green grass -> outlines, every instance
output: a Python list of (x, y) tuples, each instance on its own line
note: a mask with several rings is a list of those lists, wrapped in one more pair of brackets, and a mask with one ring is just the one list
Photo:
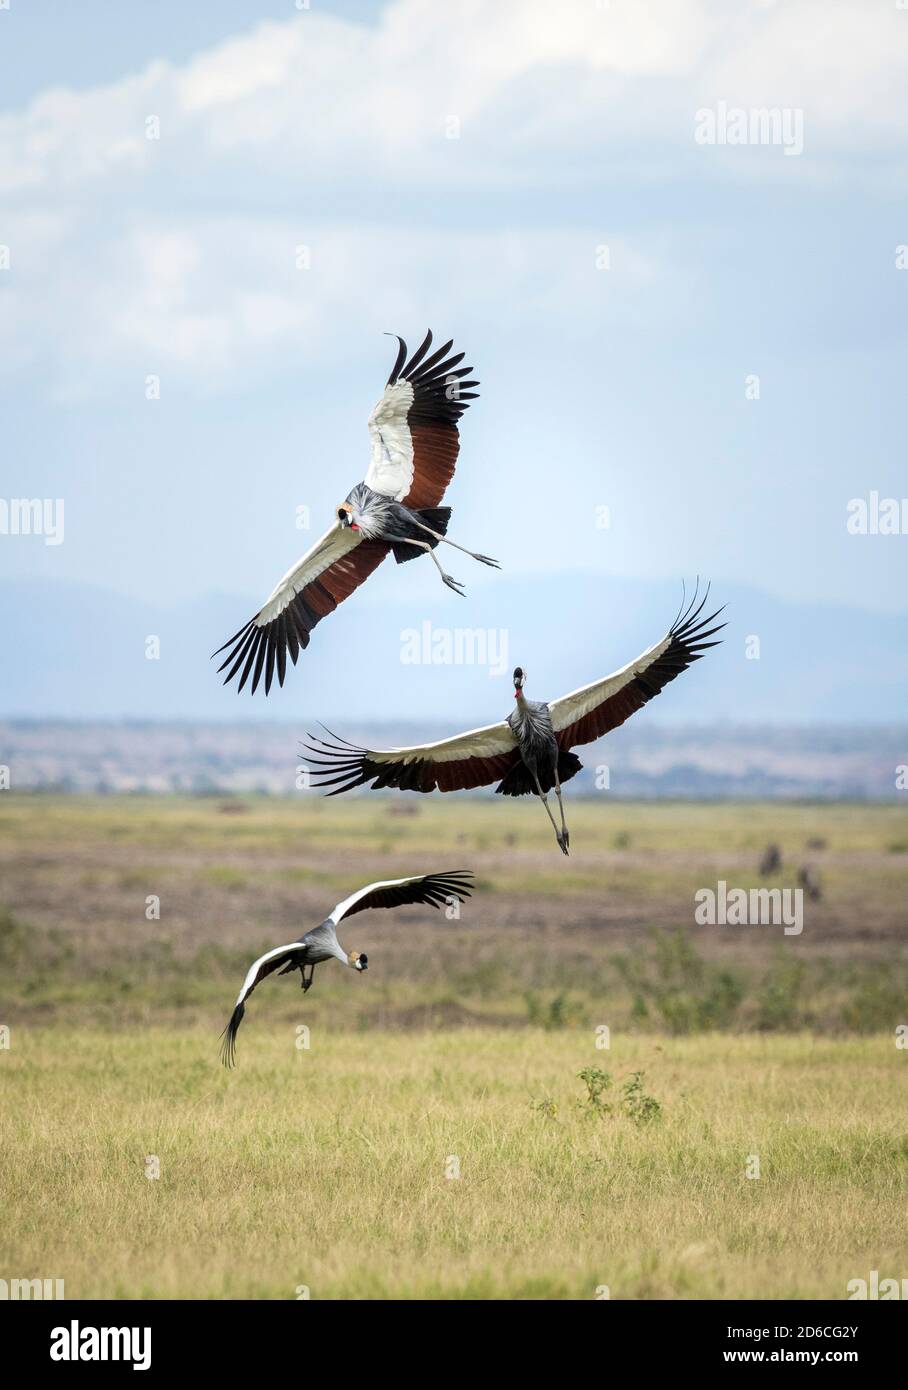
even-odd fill
[[(338, 899), (368, 879), (462, 865), (474, 870), (477, 890), (457, 923), (427, 909), (358, 917), (344, 930), (350, 946), (370, 953), (369, 978), (354, 990), (338, 970), (320, 969), (305, 1017), (346, 1028), (436, 1027), (458, 1021), (558, 1027), (605, 1018), (614, 1026), (679, 1033), (724, 1029), (890, 1032), (908, 992), (908, 962), (903, 931), (908, 862), (889, 851), (906, 822), (902, 806), (571, 803), (572, 856), (560, 856), (538, 807), (463, 798), (324, 800), (49, 796), (0, 796), (0, 1010), (17, 1019), (142, 1028), (158, 1020), (181, 1027), (220, 1019), (252, 957), (316, 924)], [(745, 888), (763, 883), (757, 864), (769, 840), (781, 846), (783, 864), (772, 884), (793, 887), (805, 862), (821, 882), (821, 901), (806, 903), (804, 935), (784, 940), (780, 930), (697, 927), (693, 920), (694, 893), (720, 878)], [(300, 992), (286, 980), (269, 984), (260, 1004), (273, 1017), (297, 1013)], [(145, 917), (149, 894), (160, 898), (161, 920)]]
[[(597, 1051), (592, 1030), (563, 1032), (475, 1030), (430, 1034), (340, 1034), (314, 1027), (309, 1051), (296, 1051), (294, 1029), (259, 1021), (241, 1034), (240, 1067), (231, 1075), (215, 1066), (213, 1037), (206, 1032), (108, 1034), (83, 1030), (13, 1028), (11, 1051), (0, 1052), (3, 1086), (0, 1266), (8, 1275), (65, 1278), (67, 1297), (292, 1298), (303, 1284), (314, 1298), (591, 1298), (606, 1284), (613, 1298), (845, 1298), (847, 1281), (877, 1268), (899, 1277), (908, 1263), (903, 1213), (908, 1161), (903, 1112), (908, 1058), (889, 1037), (815, 1041), (808, 1037), (613, 1038), (610, 1051)], [(660, 1118), (638, 1126), (623, 1113), (591, 1114), (579, 1069), (593, 1064), (612, 1072), (617, 1086), (638, 1069), (661, 1108)], [(744, 1175), (749, 1155), (759, 1155), (760, 1179)], [(144, 1176), (149, 1154), (160, 1160), (160, 1179)], [(459, 1159), (460, 1179), (445, 1177), (451, 1155)]]
[[(245, 850), (306, 855), (343, 844), (362, 853), (376, 853), (393, 841), (397, 855), (460, 847), (464, 853), (505, 850), (518, 869), (513, 874), (504, 863), (491, 878), (497, 888), (517, 877), (523, 889), (551, 884), (567, 896), (576, 891), (576, 869), (585, 874), (600, 855), (619, 851), (632, 861), (647, 858), (646, 874), (659, 874), (672, 854), (694, 855), (735, 864), (742, 855), (758, 855), (770, 840), (780, 842), (785, 862), (806, 856), (818, 830), (825, 845), (818, 855), (856, 860), (865, 852), (897, 854), (905, 848), (906, 811), (901, 805), (852, 803), (790, 803), (621, 802), (602, 797), (568, 801), (572, 855), (568, 861), (558, 854), (546, 815), (530, 797), (502, 808), (501, 798), (452, 797), (327, 799), (319, 798), (28, 795), (10, 793), (0, 797), (0, 836), (8, 846), (67, 848), (91, 839), (122, 847), (181, 852), (187, 844), (225, 854)], [(406, 804), (415, 814), (394, 814)], [(525, 879), (527, 860), (532, 860), (531, 878)]]

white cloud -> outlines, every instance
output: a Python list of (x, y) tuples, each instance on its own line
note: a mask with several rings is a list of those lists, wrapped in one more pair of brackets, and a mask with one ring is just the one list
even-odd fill
[[(719, 178), (829, 178), (843, 161), (860, 177), (865, 153), (889, 149), (900, 159), (902, 93), (908, 76), (907, 16), (841, 0), (756, 0), (734, 9), (722, 0), (562, 0), (394, 1), (372, 28), (313, 12), (257, 27), (177, 67), (160, 60), (112, 85), (86, 92), (48, 90), (21, 113), (0, 117), (0, 187), (7, 204), (0, 240), (13, 248), (1, 331), (8, 362), (14, 329), (18, 362), (40, 364), (53, 391), (99, 390), (107, 379), (170, 369), (216, 388), (233, 374), (266, 370), (270, 360), (326, 359), (366, 310), (389, 327), (439, 300), (496, 305), (515, 320), (533, 312), (582, 320), (589, 313), (635, 316), (637, 301), (661, 275), (652, 246), (613, 239), (613, 273), (591, 290), (592, 247), (614, 228), (568, 227), (559, 215), (563, 188), (607, 187), (608, 177), (668, 182), (682, 170)], [(738, 104), (804, 106), (807, 146), (803, 160), (785, 160), (777, 150), (701, 149), (693, 143), (694, 111), (719, 99)], [(537, 202), (535, 230), (508, 217), (480, 232), (437, 230), (433, 197), (474, 197), (514, 188), (533, 192)], [(312, 243), (313, 270), (297, 271), (293, 253), (300, 242)], [(445, 120), (453, 114), (462, 122), (461, 139), (445, 139)], [(160, 121), (160, 140), (145, 138), (150, 116)]]
[(777, 4), (750, 23), (738, 22), (735, 42), (718, 52), (709, 73), (713, 93), (743, 106), (785, 105), (803, 107), (815, 149), (828, 159), (846, 161), (861, 150), (878, 154), (880, 142), (904, 147), (904, 95), (908, 78), (908, 10), (897, 10), (894, 2), (870, 5), (854, 0), (798, 0), (794, 3)]
[[(841, 136), (845, 153), (872, 134), (902, 135), (901, 95), (908, 73), (907, 14), (844, 0), (791, 0), (775, 6), (756, 0), (736, 8), (718, 0), (610, 0), (600, 8), (594, 0), (466, 0), (442, 6), (434, 0), (394, 0), (375, 27), (359, 26), (311, 11), (280, 23), (268, 22), (199, 56), (180, 69), (155, 61), (143, 73), (85, 94), (56, 90), (40, 95), (25, 112), (0, 118), (0, 188), (9, 193), (50, 190), (159, 169), (182, 176), (209, 178), (214, 153), (248, 176), (317, 179), (341, 166), (344, 176), (374, 180), (377, 174), (436, 184), (492, 176), (545, 178), (539, 146), (601, 158), (631, 149), (644, 160), (647, 142), (691, 155), (693, 110), (717, 98), (741, 105), (804, 106), (817, 137)], [(470, 158), (457, 160), (443, 138), (446, 115), (461, 117)], [(150, 113), (161, 118), (161, 142), (144, 139), (144, 121)], [(551, 74), (559, 74), (557, 97), (551, 92)]]
[(452, 309), (468, 303), (515, 328), (539, 320), (578, 324), (598, 318), (618, 326), (634, 314), (639, 292), (665, 293), (657, 262), (616, 238), (610, 244), (612, 271), (606, 276), (595, 270), (595, 238), (589, 231), (509, 228), (478, 234), (323, 223), (309, 227), (310, 270), (297, 269), (298, 226), (284, 218), (183, 216), (178, 222), (147, 216), (123, 220), (95, 241), (77, 220), (12, 219), (13, 240), (30, 239), (31, 253), (4, 297), (9, 310), (0, 321), (0, 346), (11, 380), (17, 362), (63, 398), (136, 389), (148, 373), (162, 376), (166, 387), (217, 389), (244, 385), (275, 369), (287, 371), (348, 360), (352, 344), (363, 351), (363, 322), (379, 331), (426, 322), (441, 301)]

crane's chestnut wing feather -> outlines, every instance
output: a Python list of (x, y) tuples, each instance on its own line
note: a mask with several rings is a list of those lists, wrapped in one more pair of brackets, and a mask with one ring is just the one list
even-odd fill
[(441, 501), (454, 472), (459, 450), (458, 422), (470, 401), (477, 398), (477, 380), (468, 379), (473, 368), (460, 366), (464, 353), (449, 355), (453, 339), (427, 357), (432, 341), (431, 330), (408, 362), (406, 342), (398, 337), (399, 351), (385, 390), (369, 419), (371, 462), (364, 482), (375, 491), (391, 497), (415, 509), (435, 508)]
[(705, 618), (699, 617), (710, 593), (708, 588), (696, 610), (697, 592), (685, 611), (679, 615), (664, 638), (625, 667), (609, 676), (549, 703), (552, 726), (559, 744), (564, 749), (592, 741), (619, 726), (661, 692), (664, 687), (719, 642), (707, 640), (724, 627), (724, 623), (711, 626), (722, 611), (718, 610)]
[(281, 580), (260, 611), (213, 655), (227, 649), (227, 655), (218, 670), (230, 667), (224, 679), (226, 685), (240, 672), (238, 692), (252, 676), (251, 693), (255, 693), (264, 671), (266, 696), (276, 673), (279, 686), (284, 684), (288, 655), (295, 666), (300, 650), (307, 648), (313, 628), (361, 585), (388, 554), (390, 547), (383, 541), (362, 539), (361, 533), (336, 523)]
[(488, 784), (505, 776), (520, 758), (517, 741), (508, 723), (503, 722), (473, 730), (431, 744), (385, 750), (366, 750), (330, 734), (331, 741), (310, 735), (311, 744), (303, 745), (313, 784), (318, 787), (335, 787), (326, 794), (334, 796), (371, 781), (371, 789), (391, 787), (427, 793), (437, 789), (443, 792), (473, 788)]

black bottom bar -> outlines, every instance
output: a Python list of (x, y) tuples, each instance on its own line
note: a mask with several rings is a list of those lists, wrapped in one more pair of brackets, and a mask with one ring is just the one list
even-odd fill
[[(353, 1371), (356, 1358), (366, 1352), (363, 1374), (409, 1359), (418, 1340), (444, 1337), (443, 1370), (476, 1370), (477, 1347), (470, 1341), (452, 1341), (450, 1331), (487, 1326), (511, 1371), (556, 1331), (580, 1336), (574, 1348), (601, 1354), (603, 1370), (619, 1355), (626, 1370), (629, 1358), (643, 1377), (655, 1370), (773, 1369), (780, 1365), (802, 1366), (811, 1370), (836, 1364), (863, 1374), (897, 1364), (905, 1334), (904, 1309), (868, 1301), (804, 1302), (600, 1302), (603, 1307), (553, 1305), (543, 1315), (536, 1305), (430, 1305), (415, 1318), (413, 1304), (335, 1304), (320, 1302), (10, 1302), (0, 1305), (3, 1340), (26, 1376), (33, 1370), (68, 1377), (83, 1368), (93, 1374), (139, 1370), (147, 1360), (150, 1371), (167, 1373), (191, 1366), (233, 1374), (252, 1371), (272, 1377), (284, 1371), (297, 1374), (314, 1359)], [(524, 1323), (528, 1308), (535, 1308), (532, 1325)], [(91, 1359), (106, 1349), (108, 1360)]]

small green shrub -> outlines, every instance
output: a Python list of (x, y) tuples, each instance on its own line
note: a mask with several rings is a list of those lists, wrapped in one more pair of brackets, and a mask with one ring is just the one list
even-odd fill
[(596, 1067), (588, 1066), (577, 1073), (578, 1079), (582, 1080), (587, 1089), (586, 1101), (577, 1102), (581, 1107), (586, 1106), (589, 1113), (610, 1114), (613, 1107), (603, 1100), (604, 1093), (611, 1088), (611, 1075)]
[(797, 960), (780, 959), (772, 967), (759, 986), (756, 993), (757, 1010), (756, 1019), (757, 1027), (762, 1030), (771, 1030), (795, 1028), (800, 1020), (801, 993), (804, 976), (804, 965)]
[(585, 1010), (581, 1004), (571, 1000), (566, 991), (562, 990), (549, 1000), (543, 1000), (533, 991), (527, 991), (524, 997), (529, 1023), (552, 1031), (581, 1024), (586, 1020)]
[(635, 1071), (622, 1087), (621, 1100), (625, 1115), (637, 1125), (643, 1125), (660, 1118), (662, 1109), (660, 1103), (652, 1096), (646, 1093), (643, 1086), (644, 1076), (643, 1071)]

